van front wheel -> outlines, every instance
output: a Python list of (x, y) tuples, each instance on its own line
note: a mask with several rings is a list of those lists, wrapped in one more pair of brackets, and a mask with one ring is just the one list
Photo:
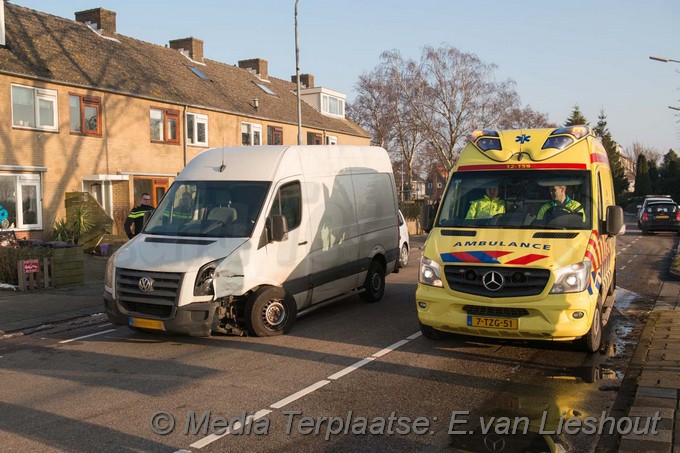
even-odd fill
[(252, 294), (246, 303), (245, 310), (247, 328), (250, 335), (262, 337), (267, 336), (274, 336), (288, 333), (292, 327), (296, 317), (296, 307), (295, 303), (286, 293), (282, 288), (270, 286), (271, 287), (262, 287)]
[(385, 290), (385, 272), (382, 265), (377, 261), (374, 260), (370, 263), (365, 281), (363, 287), (365, 291), (360, 295), (365, 302), (377, 302), (382, 298)]

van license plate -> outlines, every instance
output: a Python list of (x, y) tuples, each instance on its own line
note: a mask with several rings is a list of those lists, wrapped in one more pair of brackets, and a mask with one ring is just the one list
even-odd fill
[(134, 327), (146, 329), (159, 330), (165, 330), (164, 327), (163, 322), (158, 320), (154, 320), (139, 318), (129, 317), (129, 321), (128, 323), (130, 327)]
[(507, 329), (518, 330), (518, 319), (506, 318), (478, 317), (479, 316), (467, 316), (467, 325), (473, 327), (491, 328), (502, 329)]

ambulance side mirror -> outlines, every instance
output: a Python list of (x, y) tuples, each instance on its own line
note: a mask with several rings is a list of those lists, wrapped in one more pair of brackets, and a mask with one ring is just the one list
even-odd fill
[(623, 209), (619, 206), (612, 205), (607, 207), (606, 234), (610, 236), (616, 236), (625, 233), (625, 226)]
[(425, 232), (429, 233), (433, 226), (436, 213), (435, 209), (433, 205), (422, 205), (420, 209), (420, 223), (421, 227)]

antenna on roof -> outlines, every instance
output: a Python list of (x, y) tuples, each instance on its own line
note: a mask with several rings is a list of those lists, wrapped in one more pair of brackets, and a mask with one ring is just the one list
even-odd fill
[(224, 162), (224, 136), (223, 139), (222, 156), (222, 162), (220, 167), (219, 168), (219, 172), (223, 172), (226, 168), (226, 166)]

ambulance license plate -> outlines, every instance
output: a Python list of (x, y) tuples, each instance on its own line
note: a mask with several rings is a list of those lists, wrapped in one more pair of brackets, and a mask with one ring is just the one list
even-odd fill
[(474, 316), (467, 316), (467, 325), (473, 327), (492, 328), (501, 329), (518, 330), (518, 319), (508, 318), (482, 317)]
[(131, 317), (129, 317), (128, 323), (130, 327), (134, 327), (138, 328), (156, 330), (165, 330), (164, 326), (162, 321)]

